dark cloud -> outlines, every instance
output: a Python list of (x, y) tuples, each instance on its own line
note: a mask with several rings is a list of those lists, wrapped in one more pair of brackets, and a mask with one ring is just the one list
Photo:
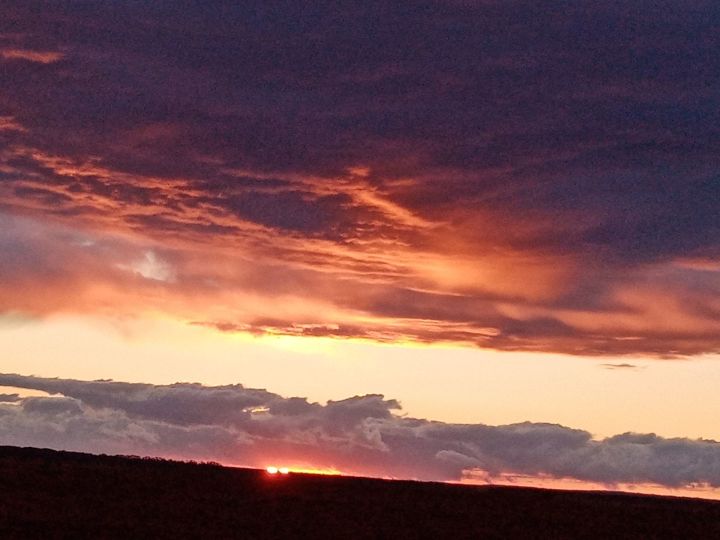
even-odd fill
[(285, 398), (264, 390), (248, 389), (239, 384), (215, 387), (184, 383), (160, 386), (102, 381), (90, 382), (0, 374), (0, 385), (46, 391), (55, 397), (28, 397), (16, 400), (16, 404), (0, 404), (0, 443), (99, 452), (145, 454), (198, 459), (219, 459), (229, 463), (256, 466), (278, 463), (337, 468), (346, 472), (438, 480), (456, 480), (466, 471), (482, 470), (491, 479), (507, 475), (541, 475), (603, 483), (607, 485), (651, 483), (671, 487), (705, 484), (720, 488), (720, 443), (711, 440), (669, 439), (652, 434), (628, 433), (598, 440), (585, 431), (549, 424), (528, 422), (501, 426), (450, 424), (398, 416), (399, 402), (379, 395), (358, 396), (321, 405), (302, 398)]
[[(593, 354), (645, 353), (668, 357), (718, 351), (717, 267), (700, 278), (687, 259), (718, 265), (720, 226), (716, 202), (720, 196), (720, 59), (720, 10), (715, 2), (576, 2), (571, 5), (528, 2), (341, 2), (291, 5), (284, 2), (166, 2), (153, 5), (131, 1), (58, 4), (10, 0), (0, 10), (0, 210), (100, 234), (129, 235), (176, 254), (180, 289), (206, 291), (209, 282), (237, 293), (294, 294), (343, 312), (318, 321), (289, 316), (275, 327), (304, 327), (309, 335), (393, 336), (423, 340), (461, 340), (487, 347)], [(199, 272), (188, 259), (203, 250), (226, 260), (225, 268), (256, 266), (241, 277)], [(222, 325), (251, 326), (268, 313), (236, 316), (228, 305)], [(16, 246), (11, 259), (37, 259), (31, 248)], [(358, 324), (358, 314), (384, 320), (372, 326)], [(672, 317), (659, 316), (670, 305)]]
[(601, 364), (601, 368), (602, 367), (609, 370), (636, 370), (640, 368), (637, 365), (628, 363), (607, 363)]

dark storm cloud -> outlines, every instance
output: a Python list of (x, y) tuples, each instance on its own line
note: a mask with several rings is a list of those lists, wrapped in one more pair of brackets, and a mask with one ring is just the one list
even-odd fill
[(453, 481), (467, 471), (481, 470), (492, 480), (507, 475), (542, 475), (603, 483), (607, 485), (651, 483), (671, 487), (705, 484), (720, 488), (720, 443), (708, 440), (670, 439), (651, 434), (628, 433), (598, 440), (585, 431), (551, 424), (529, 422), (499, 426), (445, 423), (399, 416), (400, 403), (379, 395), (358, 396), (321, 405), (302, 398), (285, 398), (270, 392), (233, 385), (213, 387), (184, 383), (160, 386), (102, 381), (90, 382), (0, 374), (0, 385), (46, 391), (55, 397), (25, 397), (12, 404), (0, 404), (0, 443), (99, 452), (160, 455), (190, 459), (220, 459), (229, 463), (256, 466), (279, 463), (338, 468), (344, 472)]
[[(671, 10), (652, 1), (626, 6), (582, 2), (567, 6), (519, 2), (460, 5), (444, 2), (425, 2), (404, 6), (372, 2), (313, 5), (277, 3), (212, 4), (167, 3), (155, 7), (133, 2), (55, 5), (10, 2), (5, 9), (7, 25), (33, 39), (68, 48), (68, 66), (50, 66), (35, 79), (20, 76), (5, 83), (6, 99), (21, 109), (29, 100), (41, 114), (28, 122), (55, 139), (55, 127), (70, 136), (48, 144), (78, 143), (81, 153), (96, 148), (108, 163), (141, 167), (144, 163), (158, 175), (184, 168), (199, 172), (198, 155), (205, 154), (247, 167), (339, 173), (354, 160), (406, 174), (421, 172), (401, 163), (415, 157), (417, 166), (458, 168), (478, 172), (503, 165), (521, 172), (529, 168), (533, 176), (516, 179), (521, 186), (543, 172), (563, 177), (593, 170), (622, 169), (712, 160), (717, 144), (717, 87), (720, 71), (716, 55), (718, 10), (711, 2)], [(26, 85), (43, 85), (41, 96), (25, 95)], [(98, 140), (78, 140), (86, 130), (101, 136)], [(477, 180), (476, 193), (487, 187)], [(414, 148), (415, 156), (402, 155)]]
[[(284, 291), (289, 288), (276, 278), (255, 287), (268, 265), (287, 266), (288, 283), (296, 283), (297, 268), (317, 270), (329, 282), (307, 278), (296, 293), (352, 313), (386, 320), (364, 326), (350, 317), (318, 321), (290, 317), (275, 328), (305, 327), (305, 335), (345, 335), (467, 341), (488, 347), (580, 353), (647, 353), (668, 356), (718, 351), (719, 307), (714, 299), (718, 281), (720, 173), (720, 11), (716, 2), (577, 2), (571, 3), (422, 1), (409, 4), (380, 2), (162, 2), (112, 1), (55, 3), (9, 0), (0, 9), (0, 209), (89, 230), (144, 236), (149, 244), (171, 244), (181, 262), (200, 250), (241, 253), (259, 265), (255, 276), (184, 275), (183, 291), (213, 281), (234, 290)], [(231, 312), (220, 324), (245, 329), (266, 312), (234, 320)], [(714, 266), (701, 278), (687, 263)]]

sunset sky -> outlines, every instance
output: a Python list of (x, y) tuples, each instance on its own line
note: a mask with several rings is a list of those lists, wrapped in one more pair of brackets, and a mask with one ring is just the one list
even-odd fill
[(4, 0), (0, 5), (0, 443), (98, 452), (155, 455), (264, 467), (268, 464), (402, 478), (579, 485), (654, 490), (694, 487), (705, 497), (720, 493), (720, 146), (720, 5), (714, 0), (537, 2), (508, 0), (387, 2), (164, 1), (108, 0), (52, 2)]

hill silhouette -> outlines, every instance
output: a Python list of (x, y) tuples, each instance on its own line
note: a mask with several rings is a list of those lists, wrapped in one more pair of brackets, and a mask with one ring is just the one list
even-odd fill
[(133, 457), (95, 455), (28, 448), (0, 447), (0, 538), (450, 538), (720, 538), (720, 503), (702, 500), (612, 493), (578, 492), (504, 487), (477, 487), (430, 483), (296, 474), (273, 476), (259, 470), (223, 467), (208, 463), (191, 463)]

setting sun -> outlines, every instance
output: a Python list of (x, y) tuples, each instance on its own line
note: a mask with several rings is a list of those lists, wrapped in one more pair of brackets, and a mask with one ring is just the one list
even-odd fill
[(283, 475), (287, 475), (291, 473), (301, 474), (322, 475), (328, 475), (332, 476), (343, 475), (339, 470), (332, 468), (328, 468), (324, 469), (320, 468), (307, 468), (301, 467), (297, 468), (293, 467), (286, 467), (268, 466), (265, 470), (268, 474), (275, 475), (279, 474)]
[(265, 471), (269, 474), (275, 475), (278, 474), (285, 475), (289, 474), (290, 470), (289, 468), (285, 467), (268, 466)]

